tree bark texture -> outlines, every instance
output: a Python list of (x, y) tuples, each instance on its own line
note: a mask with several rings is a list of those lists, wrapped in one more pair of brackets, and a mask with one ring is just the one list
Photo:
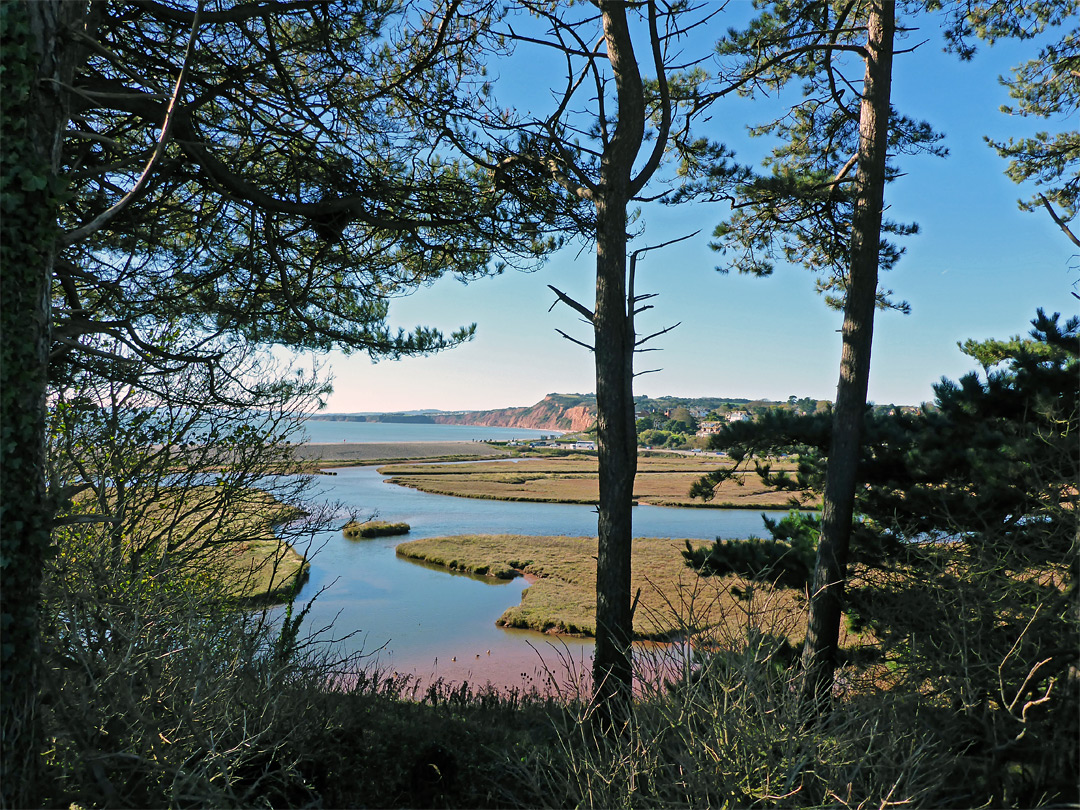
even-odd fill
[(864, 86), (860, 109), (856, 199), (852, 224), (850, 264), (844, 310), (840, 369), (824, 495), (819, 547), (812, 584), (807, 635), (803, 652), (806, 696), (818, 712), (826, 710), (835, 672), (861, 442), (868, 386), (876, 297), (888, 138), (895, 10), (894, 0), (875, 0), (870, 6)]
[(628, 716), (632, 686), (631, 645), (633, 635), (631, 601), (632, 503), (637, 454), (632, 383), (633, 377), (634, 331), (630, 304), (627, 300), (626, 212), (631, 195), (631, 171), (644, 137), (644, 103), (642, 82), (631, 42), (624, 3), (600, 3), (608, 56), (615, 75), (618, 104), (618, 124), (602, 156), (599, 192), (596, 196), (597, 224), (596, 300), (593, 323), (594, 327), (598, 439), (599, 499), (597, 578), (596, 641), (593, 669), (595, 706), (602, 724), (615, 728)]
[(38, 708), (39, 606), (44, 562), (49, 548), (53, 512), (47, 495), (45, 445), (47, 376), (50, 344), (50, 288), (58, 232), (58, 173), (61, 139), (68, 119), (64, 88), (72, 83), (74, 57), (67, 34), (84, 12), (83, 4), (58, 0), (34, 0), (1, 4), (4, 60), (2, 100), (2, 291), (0, 295), (0, 426), (0, 566), (2, 570), (2, 652), (0, 658), (0, 734), (3, 740), (0, 767), (0, 800), (5, 808), (37, 806), (42, 741)]

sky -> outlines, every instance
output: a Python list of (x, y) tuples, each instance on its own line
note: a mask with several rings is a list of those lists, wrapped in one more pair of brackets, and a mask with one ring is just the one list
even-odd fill
[[(925, 20), (903, 43), (915, 52), (896, 55), (892, 103), (905, 114), (924, 119), (944, 134), (950, 157), (904, 156), (899, 163), (905, 174), (886, 190), (887, 217), (920, 225), (921, 233), (902, 241), (908, 252), (881, 283), (911, 305), (911, 315), (879, 311), (876, 316), (869, 398), (876, 403), (915, 404), (933, 399), (932, 385), (943, 376), (955, 379), (977, 366), (956, 347), (963, 340), (1026, 334), (1038, 307), (1068, 315), (1077, 312), (1080, 272), (1078, 253), (1044, 212), (1020, 212), (1015, 201), (1032, 193), (1005, 177), (1005, 162), (983, 141), (984, 135), (999, 140), (1062, 127), (1062, 122), (1028, 121), (998, 111), (1010, 98), (997, 78), (1038, 50), (1033, 42), (984, 46), (970, 63), (941, 52), (941, 35)], [(828, 309), (814, 290), (814, 276), (803, 268), (778, 265), (772, 277), (762, 279), (716, 272), (721, 257), (708, 247), (712, 230), (727, 212), (725, 204), (643, 208), (644, 233), (631, 248), (660, 243), (702, 229), (696, 237), (648, 255), (638, 266), (638, 291), (660, 293), (653, 310), (639, 317), (638, 333), (652, 333), (678, 322), (680, 326), (649, 344), (663, 350), (638, 356), (636, 371), (660, 370), (637, 377), (634, 392), (651, 396), (834, 399), (839, 364), (841, 314)], [(555, 306), (550, 284), (591, 305), (595, 275), (593, 246), (578, 243), (555, 254), (536, 273), (511, 272), (466, 284), (448, 277), (392, 303), (390, 321), (408, 329), (420, 323), (450, 331), (461, 324), (477, 323), (476, 338), (466, 345), (433, 356), (371, 363), (365, 355), (326, 354), (296, 358), (302, 366), (316, 362), (334, 383), (324, 412), (378, 412), (422, 409), (481, 410), (533, 404), (549, 393), (589, 393), (595, 390), (592, 354), (558, 335), (556, 328), (589, 342), (591, 329), (564, 305)], [(727, 143), (742, 158), (763, 148), (745, 136), (745, 125), (755, 120), (755, 105), (739, 101), (716, 109), (708, 134)], [(494, 89), (504, 99), (516, 93), (521, 105), (542, 104), (535, 67), (525, 57), (500, 69)], [(748, 13), (749, 3), (734, 0), (735, 14)]]

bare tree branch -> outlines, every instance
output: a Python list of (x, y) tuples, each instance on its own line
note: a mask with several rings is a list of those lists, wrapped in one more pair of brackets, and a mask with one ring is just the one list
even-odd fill
[(1041, 202), (1048, 212), (1053, 220), (1065, 234), (1076, 246), (1080, 247), (1080, 239), (1069, 228), (1066, 220), (1062, 219), (1058, 214), (1044, 194), (1040, 193), (1038, 195)]
[(563, 337), (571, 342), (581, 346), (591, 351), (595, 351), (595, 347), (577, 339), (572, 337), (560, 329), (554, 330)]
[[(594, 318), (594, 313), (586, 307), (570, 297), (562, 291), (551, 285), (547, 285), (558, 297), (558, 299), (582, 315), (588, 322), (592, 323)], [(549, 312), (554, 308), (556, 301), (549, 310)]]
[(676, 324), (672, 325), (638, 340), (635, 341), (635, 347), (641, 345), (654, 338), (660, 336), (669, 332), (681, 325), (681, 322), (677, 322)]

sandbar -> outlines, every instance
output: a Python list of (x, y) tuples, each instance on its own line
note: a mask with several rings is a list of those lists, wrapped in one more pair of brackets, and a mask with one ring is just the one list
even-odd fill
[(446, 441), (442, 442), (342, 443), (305, 443), (296, 445), (294, 452), (297, 459), (319, 462), (321, 466), (343, 466), (372, 463), (381, 461), (423, 459), (450, 457), (461, 458), (488, 458), (508, 455), (504, 448), (476, 441)]

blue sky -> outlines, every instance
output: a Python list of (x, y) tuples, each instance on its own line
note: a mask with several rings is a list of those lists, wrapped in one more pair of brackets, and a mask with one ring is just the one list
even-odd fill
[[(1076, 312), (1080, 263), (1075, 250), (1044, 212), (1020, 212), (1015, 201), (1030, 194), (1004, 176), (1005, 162), (982, 141), (985, 134), (999, 140), (1063, 126), (1062, 122), (1028, 121), (999, 113), (1009, 97), (997, 78), (1038, 50), (1035, 43), (1005, 43), (981, 49), (971, 63), (942, 52), (939, 31), (927, 27), (908, 36), (907, 46), (928, 40), (913, 53), (896, 57), (892, 101), (903, 112), (926, 120), (945, 135), (950, 157), (904, 157), (900, 165), (907, 174), (887, 189), (888, 215), (897, 220), (919, 222), (921, 233), (904, 241), (908, 252), (883, 282), (913, 307), (910, 316), (880, 311), (877, 316), (869, 397), (879, 403), (915, 404), (932, 398), (931, 385), (943, 376), (955, 378), (975, 367), (955, 346), (959, 340), (1025, 334), (1037, 307), (1068, 314)], [(644, 208), (645, 233), (633, 246), (659, 243), (701, 228), (699, 236), (648, 256), (639, 267), (638, 290), (661, 294), (637, 327), (641, 334), (681, 321), (681, 326), (652, 343), (663, 350), (639, 356), (637, 370), (661, 368), (636, 380), (636, 394), (786, 399), (791, 394), (833, 400), (838, 372), (840, 314), (827, 309), (814, 290), (813, 275), (800, 268), (778, 266), (772, 277), (759, 279), (715, 272), (720, 257), (708, 248), (710, 232), (727, 211), (723, 205), (691, 204), (677, 208)], [(556, 254), (536, 273), (512, 272), (468, 284), (446, 278), (391, 305), (391, 321), (407, 328), (420, 323), (449, 330), (476, 321), (478, 334), (471, 343), (436, 356), (373, 364), (364, 356), (323, 355), (316, 359), (335, 381), (327, 412), (494, 408), (532, 404), (550, 392), (590, 392), (595, 389), (591, 354), (556, 334), (557, 328), (588, 341), (589, 328), (564, 306), (551, 311), (550, 283), (588, 304), (593, 298), (594, 268), (592, 247), (576, 245)], [(736, 102), (716, 109), (711, 133), (745, 157), (763, 148), (745, 137), (745, 125), (753, 122), (754, 104)], [(521, 87), (536, 80), (536, 72), (518, 73), (520, 61), (503, 68), (494, 88), (502, 99), (517, 90), (526, 104), (539, 102)], [(736, 2), (735, 13), (746, 12), (748, 4)]]

